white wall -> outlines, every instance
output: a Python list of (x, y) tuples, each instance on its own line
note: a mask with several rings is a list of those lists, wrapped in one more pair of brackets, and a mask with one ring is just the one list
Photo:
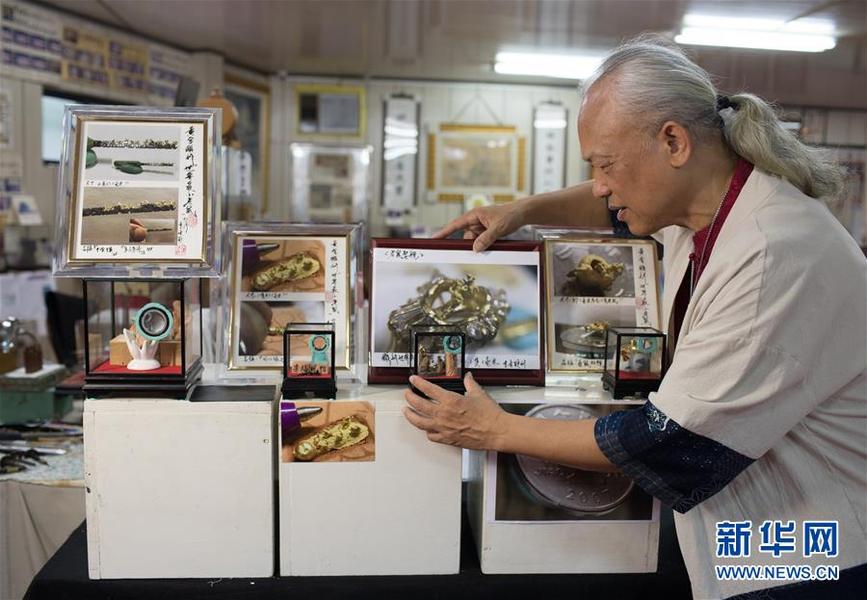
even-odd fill
[[(310, 140), (295, 134), (295, 84), (311, 82), (329, 84), (364, 85), (366, 90), (366, 132), (363, 141), (348, 139), (327, 142), (343, 144), (370, 144), (374, 147), (373, 170), (373, 197), (370, 203), (370, 235), (385, 235), (384, 214), (380, 209), (382, 165), (382, 138), (384, 101), (392, 94), (409, 94), (420, 100), (420, 139), (416, 193), (418, 205), (413, 222), (435, 227), (462, 213), (461, 204), (431, 202), (426, 199), (426, 132), (436, 132), (440, 123), (451, 123), (516, 126), (519, 135), (528, 138), (524, 169), (529, 187), (532, 173), (533, 111), (538, 104), (551, 101), (562, 103), (568, 110), (566, 185), (578, 183), (588, 175), (581, 160), (575, 124), (579, 99), (577, 88), (569, 87), (461, 83), (374, 79), (369, 81), (278, 77), (272, 80), (272, 102), (273, 108), (271, 154), (271, 210), (268, 217), (279, 219), (291, 219), (288, 143)], [(281, 206), (280, 197), (287, 199)]]

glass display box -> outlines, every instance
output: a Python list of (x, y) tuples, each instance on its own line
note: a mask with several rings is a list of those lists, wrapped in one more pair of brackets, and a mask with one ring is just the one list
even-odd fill
[(284, 399), (304, 398), (310, 395), (316, 398), (335, 399), (337, 393), (335, 373), (335, 350), (336, 344), (334, 323), (288, 323), (283, 332), (284, 347), (283, 354), (283, 378), (282, 393)]
[(136, 396), (185, 397), (193, 385), (200, 379), (202, 370), (202, 327), (201, 280), (196, 278), (180, 279), (83, 279), (83, 298), (86, 306), (85, 333), (85, 393), (91, 397), (122, 394)]
[(627, 396), (644, 396), (658, 389), (666, 370), (666, 335), (656, 329), (648, 327), (609, 327), (606, 336), (606, 347), (605, 368), (603, 374), (603, 386), (612, 392), (615, 399), (621, 399)]
[[(465, 370), (465, 357), (466, 337), (463, 332), (454, 328), (439, 326), (429, 326), (413, 328), (412, 333), (413, 342), (412, 373), (421, 377), (447, 390), (462, 394), (466, 391), (463, 382)], [(415, 386), (411, 386), (414, 392), (423, 395)]]
[(291, 168), (293, 187), (291, 211), (294, 219), (300, 222), (323, 223), (348, 223), (366, 221), (369, 213), (369, 198), (373, 197), (371, 159), (374, 149), (370, 146), (353, 146), (299, 143), (291, 143), (290, 150), (292, 159)]
[(320, 225), (281, 223), (232, 223), (225, 223), (223, 254), (224, 275), (219, 286), (211, 286), (211, 301), (217, 321), (217, 361), (224, 366), (222, 377), (282, 381), (283, 355), (283, 331), (288, 323), (334, 323), (334, 332), (337, 378), (345, 382), (358, 381), (365, 373), (364, 356), (366, 352), (362, 309), (364, 300), (361, 281), (364, 231), (363, 225)]

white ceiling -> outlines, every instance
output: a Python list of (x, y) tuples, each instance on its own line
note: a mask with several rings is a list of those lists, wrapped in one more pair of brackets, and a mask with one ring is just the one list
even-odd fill
[(229, 62), (266, 73), (310, 74), (540, 83), (539, 78), (496, 75), (491, 69), (495, 52), (506, 44), (542, 48), (609, 49), (625, 38), (647, 31), (675, 33), (685, 12), (772, 17), (790, 20), (807, 17), (831, 19), (841, 36), (836, 49), (816, 55), (724, 49), (693, 49), (694, 56), (730, 89), (746, 87), (792, 103), (815, 104), (833, 94), (832, 105), (867, 108), (867, 0), (336, 0), (43, 0), (46, 4), (188, 50), (211, 50), (222, 54)]

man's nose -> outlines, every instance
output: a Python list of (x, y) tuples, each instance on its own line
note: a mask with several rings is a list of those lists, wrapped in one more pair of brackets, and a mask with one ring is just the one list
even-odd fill
[(611, 195), (611, 191), (609, 187), (602, 182), (597, 179), (595, 179), (592, 188), (592, 192), (595, 197), (600, 198), (606, 198)]

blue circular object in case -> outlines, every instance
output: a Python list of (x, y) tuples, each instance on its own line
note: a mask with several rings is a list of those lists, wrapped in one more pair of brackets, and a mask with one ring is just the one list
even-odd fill
[(134, 321), (137, 333), (142, 337), (148, 340), (155, 341), (160, 341), (170, 336), (174, 326), (172, 311), (165, 306), (156, 302), (152, 302), (143, 306), (136, 314)]

